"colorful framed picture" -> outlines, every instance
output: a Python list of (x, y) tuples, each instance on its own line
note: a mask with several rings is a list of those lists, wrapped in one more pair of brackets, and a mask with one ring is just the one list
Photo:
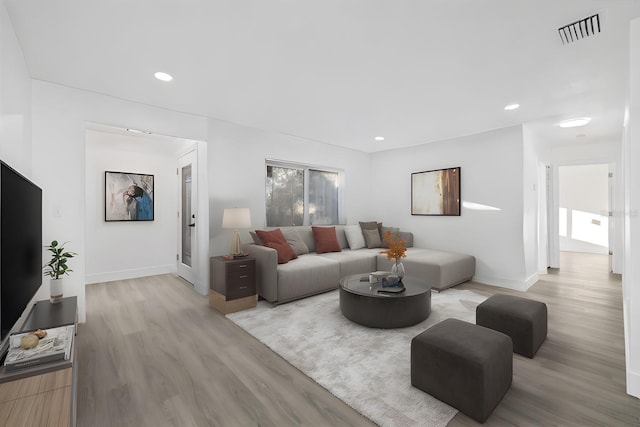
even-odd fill
[(411, 215), (417, 215), (454, 216), (460, 216), (460, 167), (444, 169), (412, 173), (411, 180)]
[(154, 221), (154, 175), (135, 173), (105, 171), (105, 221)]

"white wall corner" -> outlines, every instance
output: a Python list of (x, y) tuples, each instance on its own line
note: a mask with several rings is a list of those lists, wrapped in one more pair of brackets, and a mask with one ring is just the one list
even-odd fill
[(640, 399), (640, 373), (635, 372), (627, 371), (627, 393), (632, 396), (636, 397)]
[(624, 244), (623, 300), (625, 333), (625, 349), (627, 392), (632, 395), (640, 398), (640, 336), (637, 329), (640, 324), (640, 271), (637, 267), (637, 258), (640, 251), (640, 219), (637, 214), (640, 203), (640, 169), (637, 164), (640, 157), (640, 102), (640, 79), (638, 73), (640, 65), (640, 17), (631, 21), (630, 34), (630, 90), (623, 148), (624, 165), (623, 165), (625, 189)]
[[(197, 292), (202, 295), (207, 296), (209, 292), (209, 265), (210, 242), (209, 238), (210, 234), (209, 220), (201, 220), (199, 223), (199, 229), (197, 238), (198, 252), (198, 261), (197, 282), (194, 287)], [(209, 168), (208, 161), (207, 143), (203, 141), (197, 141), (198, 180), (198, 217), (210, 219), (209, 206)]]
[(526, 290), (527, 290), (539, 280), (539, 275), (536, 271), (536, 273), (533, 273), (529, 278), (525, 280), (525, 286)]

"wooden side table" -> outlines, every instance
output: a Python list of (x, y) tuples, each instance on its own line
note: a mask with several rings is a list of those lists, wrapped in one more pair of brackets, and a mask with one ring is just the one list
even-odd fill
[[(69, 359), (40, 364), (8, 372), (0, 365), (0, 425), (11, 426), (76, 426), (77, 382), (77, 374), (78, 368), (75, 337), (72, 344), (71, 355)], [(37, 302), (32, 308), (20, 331), (24, 332), (36, 329), (47, 329), (72, 324), (77, 326), (77, 297), (66, 297), (58, 304), (52, 304), (47, 300)]]
[(255, 282), (255, 259), (250, 256), (232, 259), (221, 256), (210, 258), (210, 290), (209, 295), (210, 305), (222, 313), (227, 314), (255, 307), (257, 303), (256, 287)]

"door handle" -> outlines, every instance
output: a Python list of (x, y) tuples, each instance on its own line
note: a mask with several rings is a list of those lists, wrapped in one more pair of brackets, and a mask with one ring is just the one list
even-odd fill
[(195, 225), (195, 221), (194, 223), (187, 225), (190, 227), (195, 227), (196, 223)]

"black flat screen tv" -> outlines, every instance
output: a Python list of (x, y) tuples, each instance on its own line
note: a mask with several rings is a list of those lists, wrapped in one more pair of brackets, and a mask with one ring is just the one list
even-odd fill
[(0, 160), (0, 335), (0, 356), (7, 347), (9, 334), (20, 318), (42, 283), (42, 191), (38, 186)]

